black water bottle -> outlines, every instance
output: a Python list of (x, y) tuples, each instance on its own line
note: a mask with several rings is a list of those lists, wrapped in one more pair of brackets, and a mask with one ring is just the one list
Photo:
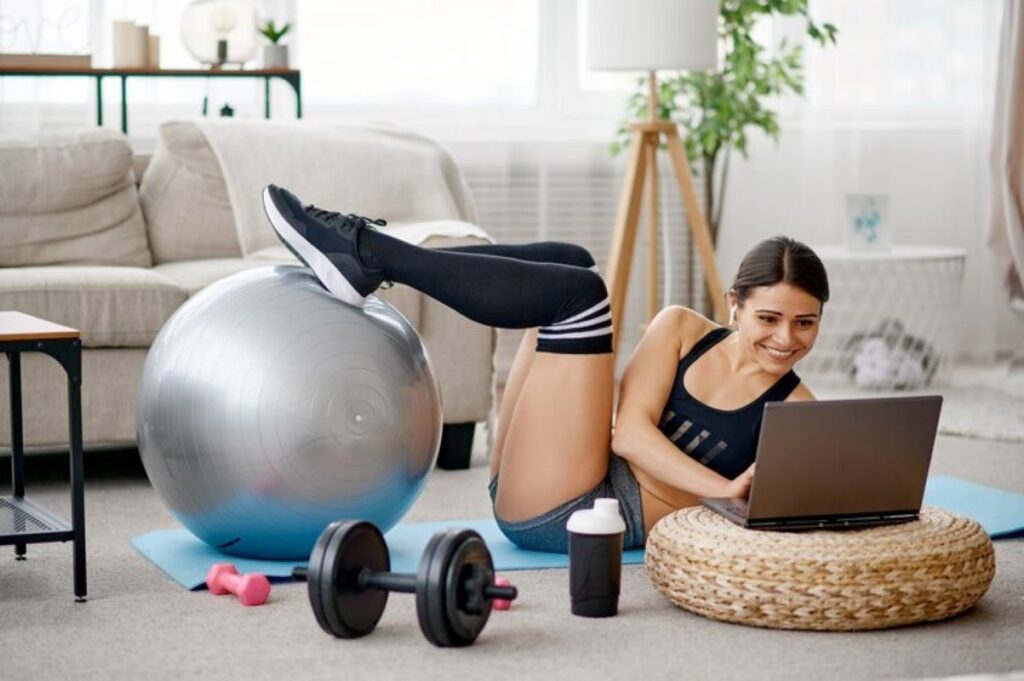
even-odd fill
[(623, 543), (626, 526), (620, 514), (618, 500), (613, 498), (600, 498), (595, 500), (593, 508), (574, 512), (568, 521), (569, 547), (571, 612), (575, 615), (587, 617), (607, 617), (616, 615), (620, 589)]

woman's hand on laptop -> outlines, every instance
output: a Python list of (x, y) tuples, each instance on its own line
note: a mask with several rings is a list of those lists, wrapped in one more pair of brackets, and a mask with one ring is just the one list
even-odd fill
[(734, 479), (727, 481), (723, 494), (723, 498), (741, 498), (745, 499), (748, 497), (754, 474), (756, 463), (750, 465), (746, 470)]

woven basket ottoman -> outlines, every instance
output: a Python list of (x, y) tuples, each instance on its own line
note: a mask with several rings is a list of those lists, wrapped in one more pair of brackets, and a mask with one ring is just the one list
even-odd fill
[(814, 630), (869, 630), (949, 618), (969, 608), (987, 591), (996, 571), (991, 539), (976, 522), (934, 507), (925, 506), (916, 522), (860, 530), (791, 532), (745, 530), (704, 507), (687, 508), (664, 517), (652, 528), (646, 546), (646, 570), (656, 588), (676, 606), (718, 620), (772, 628)]

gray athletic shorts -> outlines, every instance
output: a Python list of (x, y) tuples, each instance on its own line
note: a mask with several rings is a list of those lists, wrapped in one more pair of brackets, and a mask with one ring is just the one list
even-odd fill
[[(524, 549), (538, 551), (562, 553), (568, 553), (568, 539), (566, 524), (571, 514), (576, 510), (592, 508), (595, 498), (617, 498), (626, 526), (624, 549), (642, 548), (644, 544), (644, 530), (640, 488), (626, 461), (612, 453), (606, 477), (591, 490), (535, 518), (512, 522), (504, 521), (495, 513), (495, 520), (500, 530), (511, 542)], [(489, 483), (489, 490), (492, 501), (492, 511), (498, 487), (498, 476)]]

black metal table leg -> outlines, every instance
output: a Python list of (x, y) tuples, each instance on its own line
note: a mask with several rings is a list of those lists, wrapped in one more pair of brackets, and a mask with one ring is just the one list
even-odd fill
[(71, 348), (65, 367), (68, 373), (69, 419), (69, 437), (71, 461), (71, 482), (72, 490), (71, 519), (74, 536), (73, 542), (74, 546), (73, 566), (74, 576), (74, 592), (77, 602), (85, 602), (87, 593), (86, 572), (84, 487), (81, 409), (81, 353), (80, 341), (75, 340), (70, 343)]
[(98, 128), (103, 126), (103, 105), (102, 96), (103, 92), (102, 85), (102, 75), (95, 75), (96, 85), (96, 119)]
[[(9, 377), (11, 421), (12, 471), (13, 495), (17, 498), (24, 498), (25, 492), (22, 407), (21, 390), (20, 354), (16, 352), (7, 352), (9, 363)], [(25, 560), (26, 544), (15, 544), (16, 560)]]
[(128, 131), (127, 95), (127, 75), (123, 74), (122, 73), (120, 86), (121, 92), (121, 128), (123, 133), (127, 135)]

